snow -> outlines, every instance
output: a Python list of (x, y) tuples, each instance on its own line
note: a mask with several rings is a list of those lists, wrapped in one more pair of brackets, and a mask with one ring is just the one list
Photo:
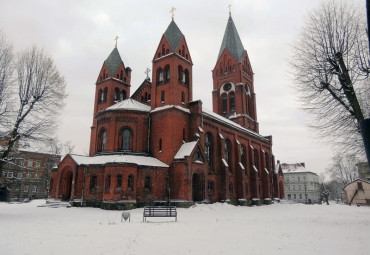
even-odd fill
[(143, 166), (165, 167), (169, 166), (154, 157), (152, 157), (137, 155), (116, 154), (108, 155), (92, 156), (94, 157), (85, 156), (70, 154), (70, 155), (75, 162), (79, 165), (102, 165), (110, 163), (125, 163), (138, 165)]
[(184, 159), (186, 157), (190, 156), (190, 155), (194, 149), (197, 143), (197, 141), (192, 141), (194, 142), (185, 143), (182, 145), (176, 154), (174, 158), (175, 159)]
[(35, 254), (39, 255), (48, 254), (129, 254), (133, 255), (156, 254), (168, 255), (179, 254), (210, 254), (214, 255), (229, 254), (237, 255), (252, 254), (280, 254), (284, 255), (309, 254), (368, 254), (368, 235), (370, 228), (370, 207), (360, 207), (332, 204), (326, 205), (276, 204), (267, 206), (247, 207), (232, 206), (227, 204), (198, 205), (188, 209), (178, 208), (178, 222), (171, 218), (148, 218), (148, 222), (142, 222), (143, 208), (130, 210), (131, 222), (121, 222), (121, 212), (103, 210), (96, 208), (59, 208), (37, 207), (38, 204), (46, 202), (39, 200), (24, 204), (0, 203), (0, 240), (1, 254)]
[(169, 109), (177, 109), (182, 111), (186, 113), (190, 113), (189, 109), (187, 109), (183, 107), (175, 105), (165, 105), (165, 106), (154, 108), (156, 109), (151, 110), (151, 113), (157, 112)]
[(128, 99), (118, 102), (115, 104), (101, 111), (123, 110), (139, 111), (146, 112), (150, 112), (151, 108), (150, 106), (146, 105), (135, 100), (130, 98), (131, 99)]

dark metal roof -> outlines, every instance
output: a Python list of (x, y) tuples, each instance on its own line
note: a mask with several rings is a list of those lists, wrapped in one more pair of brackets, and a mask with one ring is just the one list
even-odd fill
[(117, 48), (114, 48), (110, 55), (108, 57), (105, 62), (106, 62), (111, 78), (117, 70), (120, 65), (124, 63), (123, 62), (121, 58)]
[(217, 60), (219, 59), (225, 48), (231, 53), (238, 62), (241, 62), (243, 55), (244, 51), (245, 51), (238, 33), (232, 18), (230, 14), (226, 28), (221, 46)]
[(174, 21), (172, 20), (170, 24), (164, 34), (164, 35), (168, 41), (173, 51), (175, 52), (178, 45), (181, 40), (184, 36)]

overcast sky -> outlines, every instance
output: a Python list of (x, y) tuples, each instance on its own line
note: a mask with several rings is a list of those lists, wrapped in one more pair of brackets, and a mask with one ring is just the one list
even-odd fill
[[(193, 62), (193, 100), (201, 99), (205, 108), (212, 109), (211, 97), (212, 85), (211, 71), (215, 65), (229, 14), (227, 5), (232, 4), (232, 16), (244, 46), (248, 53), (254, 73), (254, 83), (257, 100), (257, 117), (260, 124), (260, 134), (273, 136), (273, 151), (276, 158), (286, 163), (305, 162), (308, 169), (318, 173), (322, 172), (330, 163), (333, 149), (317, 138), (308, 127), (310, 120), (306, 113), (298, 108), (298, 99), (293, 91), (294, 84), (289, 75), (288, 59), (291, 54), (291, 46), (304, 23), (304, 16), (311, 10), (319, 6), (322, 0), (197, 0), (148, 0), (92, 1), (14, 0), (10, 1), (0, 0), (0, 26), (14, 46), (16, 50), (22, 50), (34, 44), (44, 48), (53, 59), (66, 80), (68, 97), (60, 121), (60, 125), (57, 134), (62, 141), (71, 141), (75, 146), (75, 153), (88, 154), (90, 134), (90, 127), (92, 123), (95, 83), (103, 63), (114, 47), (114, 36), (119, 35), (118, 48), (125, 65), (131, 67), (132, 71), (131, 95), (146, 77), (145, 72), (146, 68), (152, 69), (151, 62), (160, 39), (171, 21), (170, 8), (175, 7), (175, 22), (185, 36)], [(365, 7), (365, 1), (352, 0), (361, 3)]]

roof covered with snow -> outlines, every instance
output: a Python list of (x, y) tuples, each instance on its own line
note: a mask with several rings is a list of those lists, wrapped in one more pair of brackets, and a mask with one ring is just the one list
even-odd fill
[(157, 112), (168, 109), (177, 109), (187, 113), (190, 113), (189, 109), (187, 109), (183, 107), (176, 105), (164, 105), (166, 106), (158, 107), (156, 108), (151, 111), (152, 113)]
[(185, 143), (182, 145), (176, 154), (174, 158), (175, 159), (184, 159), (186, 157), (190, 156), (190, 155), (194, 149), (197, 143), (197, 141), (192, 141), (194, 142)]
[(37, 139), (39, 140), (33, 139), (20, 139), (18, 145), (18, 150), (20, 151), (37, 153), (50, 154), (56, 154), (57, 148), (56, 142), (51, 139)]
[(150, 106), (146, 105), (135, 100), (131, 98), (118, 102), (115, 104), (101, 111), (107, 111), (122, 110), (133, 111), (150, 112), (151, 108)]
[(223, 117), (216, 113), (212, 111), (205, 108), (203, 108), (203, 115), (204, 115), (215, 120), (232, 127), (237, 129), (243, 132), (267, 142), (269, 142), (269, 140), (265, 137), (244, 127), (236, 123), (235, 122)]
[(317, 174), (313, 172), (306, 169), (304, 163), (296, 163), (292, 164), (282, 163), (281, 166), (282, 170), (284, 174), (304, 173), (310, 173)]
[(168, 165), (157, 159), (153, 157), (138, 155), (115, 154), (109, 155), (103, 155), (88, 157), (90, 156), (85, 156), (70, 154), (71, 158), (79, 165), (103, 165), (111, 163), (120, 163), (133, 164), (143, 166), (164, 167), (168, 167)]

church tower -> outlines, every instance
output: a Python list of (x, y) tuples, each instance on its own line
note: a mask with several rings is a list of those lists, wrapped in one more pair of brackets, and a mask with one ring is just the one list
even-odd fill
[(192, 62), (189, 50), (184, 36), (174, 21), (172, 20), (164, 34), (163, 34), (153, 59), (152, 90), (152, 98), (151, 103), (152, 109), (168, 105), (178, 105), (186, 107), (189, 101), (192, 101)]
[(90, 151), (90, 156), (94, 154), (96, 149), (96, 139), (97, 135), (96, 133), (97, 121), (96, 117), (98, 112), (111, 106), (117, 102), (124, 100), (130, 97), (131, 67), (125, 67), (118, 50), (116, 43), (115, 47), (108, 57), (104, 62), (99, 74), (96, 82), (95, 95), (94, 109), (93, 124), (91, 128)]
[(259, 129), (258, 126), (256, 110), (256, 103), (253, 80), (253, 73), (247, 52), (244, 48), (230, 13), (215, 67), (212, 72), (213, 80), (213, 89), (212, 93), (213, 105), (213, 111), (218, 114), (235, 122), (245, 127), (258, 133)]

